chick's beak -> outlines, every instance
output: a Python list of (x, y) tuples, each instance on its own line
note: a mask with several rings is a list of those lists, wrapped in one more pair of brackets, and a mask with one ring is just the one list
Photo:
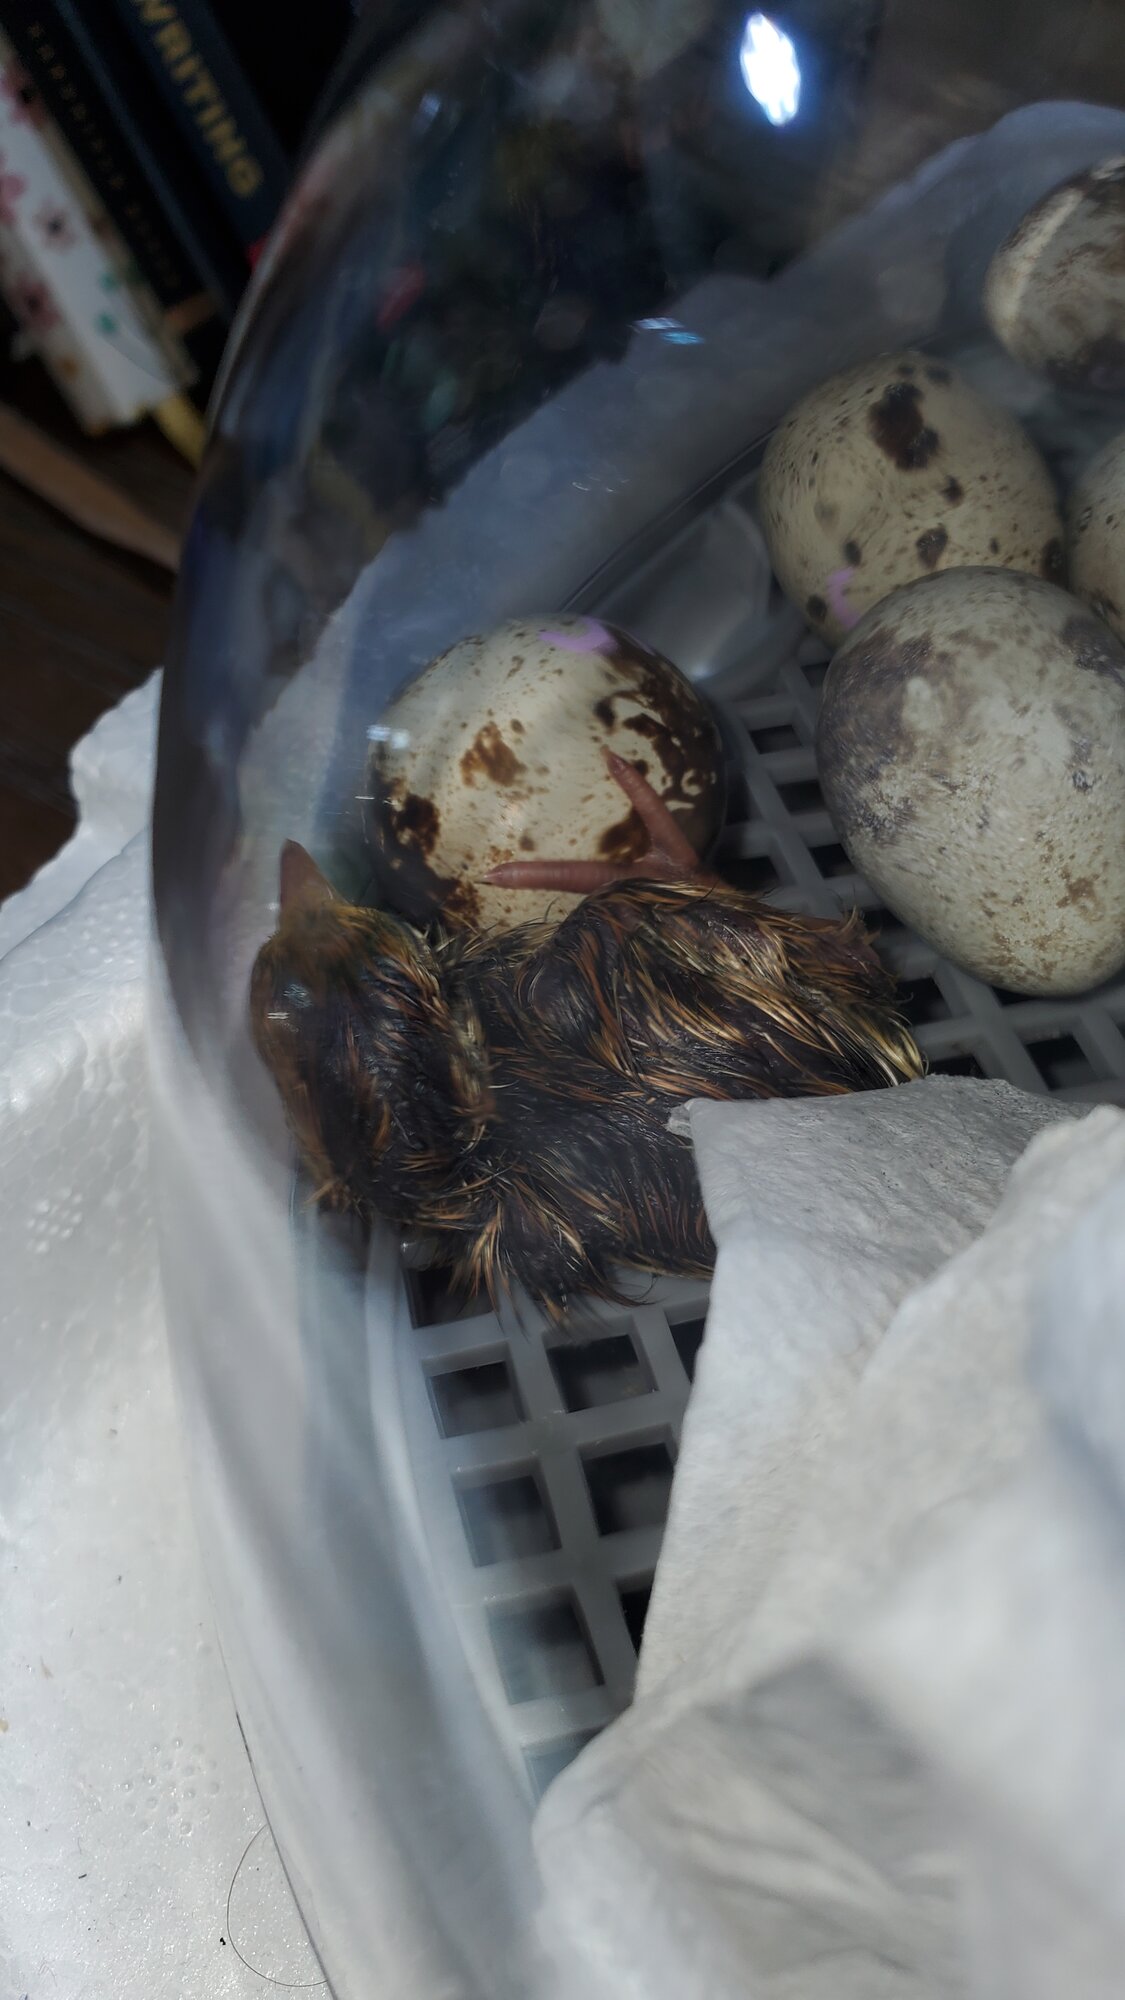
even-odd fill
[(282, 847), (280, 859), (280, 909), (283, 917), (293, 915), (299, 908), (312, 909), (338, 900), (332, 886), (304, 847), (294, 840), (287, 840)]

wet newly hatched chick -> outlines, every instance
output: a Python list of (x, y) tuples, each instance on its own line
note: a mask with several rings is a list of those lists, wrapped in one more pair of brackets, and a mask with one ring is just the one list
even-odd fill
[(592, 891), (558, 926), (539, 923), (503, 934), (425, 937), (395, 916), (341, 901), (301, 848), (287, 846), (282, 867), (281, 923), (255, 963), (250, 1007), (257, 1046), (277, 1082), (301, 1153), (322, 1197), (430, 1235), (458, 1281), (498, 1298), (517, 1284), (556, 1316), (580, 1293), (615, 1298), (621, 1269), (705, 1274), (714, 1259), (689, 1142), (668, 1132), (669, 1114), (687, 1099), (822, 1094), (893, 1084), (922, 1072), (916, 1046), (893, 1012), (893, 990), (856, 918), (840, 923), (789, 915), (700, 872), (641, 778), (627, 766), (614, 773), (649, 825), (653, 846), (644, 860), (590, 879), (603, 864), (508, 864), (497, 875)]

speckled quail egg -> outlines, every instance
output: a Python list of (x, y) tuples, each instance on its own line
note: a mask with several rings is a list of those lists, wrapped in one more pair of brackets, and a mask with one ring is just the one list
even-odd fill
[(870, 611), (836, 654), (826, 679), (817, 731), (817, 757), (826, 802), (848, 855), (893, 912), (956, 963), (987, 981), (1028, 994), (1064, 994), (1084, 990), (1125, 966), (1125, 647), (1083, 602), (1056, 587), (1028, 576), (988, 569), (961, 569), (905, 586)]
[(1125, 431), (1113, 439), (1087, 466), (1073, 488), (1068, 505), (1068, 538), (1070, 579), (1073, 590), (1103, 616), (1120, 638), (1125, 639)]
[(986, 274), (983, 299), (985, 315), (998, 339), (1017, 360), (1068, 388), (1119, 391), (1125, 387), (1125, 159), (1118, 156), (1068, 179), (1033, 206), (993, 255)]
[(889, 591), (917, 576), (966, 565), (997, 565), (1063, 580), (1062, 526), (1049, 473), (1035, 448), (1011, 415), (984, 402), (949, 364), (910, 350), (876, 360), (829, 379), (800, 401), (780, 423), (765, 452), (759, 487), (759, 510), (772, 561), (782, 587), (815, 629), (833, 644)]
[(498, 864), (520, 859), (630, 861), (648, 852), (649, 836), (607, 769), (605, 751), (612, 750), (643, 772), (701, 855), (715, 839), (723, 821), (724, 783), (720, 742), (710, 710), (671, 662), (620, 630), (588, 617), (547, 614), (511, 621), (486, 635), (467, 637), (431, 663), (400, 695), (373, 730), (368, 769), (371, 836), (380, 888), (391, 904), (419, 923), (440, 915), (451, 924), (507, 927), (550, 914), (559, 918), (580, 899), (560, 892), (492, 886), (481, 879)]

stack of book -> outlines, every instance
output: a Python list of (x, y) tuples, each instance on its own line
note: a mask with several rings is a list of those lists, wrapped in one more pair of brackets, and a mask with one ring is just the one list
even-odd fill
[(153, 412), (189, 451), (193, 408), (205, 400), (239, 296), (284, 196), (305, 126), (353, 21), (351, 0), (320, 0), (292, 34), (256, 0), (223, 0), (221, 29), (206, 0), (0, 0), (0, 287), (23, 350), (40, 355), (85, 429), (95, 432)]

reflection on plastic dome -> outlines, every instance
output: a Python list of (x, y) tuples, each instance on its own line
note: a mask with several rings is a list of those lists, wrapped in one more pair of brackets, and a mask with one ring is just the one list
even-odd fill
[(740, 50), (740, 67), (748, 90), (760, 105), (772, 124), (783, 125), (796, 116), (800, 101), (800, 70), (792, 40), (767, 16), (756, 11), (747, 17)]
[(628, 1702), (715, 1256), (682, 1109), (686, 1101), (892, 1089), (926, 1065), (1093, 1097), (1119, 1091), (1124, 868), (1122, 576), (1107, 518), (1117, 505), (1125, 296), (1106, 256), (1122, 239), (1123, 113), (1054, 97), (1058, 75), (952, 39), (926, 114), (901, 111), (902, 23), (872, 1), (802, 0), (768, 13), (696, 0), (436, 12), (391, 34), (320, 136), (260, 269), (228, 366), (184, 571), (163, 719), (156, 830), (158, 1119), (166, 1263), (199, 1509), (231, 1677), (277, 1840), (337, 1990), (527, 1995), (534, 1987), (533, 1800)]

